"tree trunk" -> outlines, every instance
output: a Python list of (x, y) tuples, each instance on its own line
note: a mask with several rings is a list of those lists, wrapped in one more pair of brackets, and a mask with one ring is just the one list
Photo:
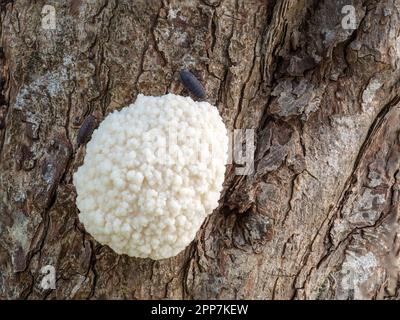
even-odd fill
[[(399, 191), (400, 187), (400, 0), (289, 0), (115, 1), (1, 1), (1, 30), (0, 175), (0, 299), (83, 299), (87, 298), (148, 299), (167, 298), (186, 299), (400, 299)], [(235, 162), (227, 167), (224, 189), (219, 208), (206, 220), (190, 247), (176, 257), (158, 261), (118, 255), (92, 238), (79, 222), (72, 176), (83, 160), (86, 147), (76, 145), (77, 133), (84, 118), (90, 114), (99, 119), (135, 100), (137, 94), (160, 95), (170, 92), (187, 95), (178, 80), (177, 73), (184, 66), (197, 74), (206, 88), (209, 102), (217, 106), (228, 129), (255, 129), (254, 172), (245, 176), (234, 173), (241, 165)], [(356, 30), (342, 27), (342, 8), (349, 4), (355, 7)], [(55, 7), (56, 29), (44, 28), (42, 8), (45, 4)], [(56, 277), (55, 289), (42, 287), (45, 265), (54, 266)]]

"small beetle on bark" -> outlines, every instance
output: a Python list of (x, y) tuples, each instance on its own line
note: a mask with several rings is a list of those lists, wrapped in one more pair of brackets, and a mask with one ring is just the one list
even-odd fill
[(203, 99), (206, 97), (205, 89), (204, 88), (200, 81), (189, 71), (185, 69), (184, 69), (180, 71), (180, 77), (181, 81), (185, 88), (198, 98)]
[(97, 120), (93, 115), (88, 115), (84, 120), (80, 128), (77, 136), (77, 140), (78, 146), (85, 144), (89, 141), (94, 130), (96, 128)]

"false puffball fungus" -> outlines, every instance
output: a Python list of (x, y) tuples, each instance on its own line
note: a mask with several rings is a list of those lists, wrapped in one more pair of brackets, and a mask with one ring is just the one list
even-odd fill
[(109, 114), (94, 132), (87, 146), (83, 165), (79, 167), (73, 178), (77, 193), (77, 205), (80, 211), (79, 217), (88, 232), (102, 244), (107, 244), (117, 253), (137, 257), (160, 259), (175, 256), (187, 246), (194, 238), (205, 218), (217, 207), (223, 182), (228, 151), (228, 140), (227, 131), (218, 110), (207, 102), (195, 102), (189, 97), (168, 94), (158, 97), (139, 95), (136, 102), (120, 110)]

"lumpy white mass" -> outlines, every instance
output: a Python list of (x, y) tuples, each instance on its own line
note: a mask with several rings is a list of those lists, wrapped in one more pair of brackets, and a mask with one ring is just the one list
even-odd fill
[(117, 253), (137, 257), (160, 259), (175, 256), (192, 241), (204, 220), (217, 206), (223, 184), (228, 151), (228, 138), (226, 128), (216, 108), (206, 102), (195, 102), (191, 98), (170, 94), (158, 97), (139, 95), (136, 102), (118, 111), (109, 114), (94, 132), (87, 146), (83, 165), (79, 167), (73, 178), (77, 193), (77, 205), (80, 211), (79, 218), (89, 233), (99, 242), (108, 245)]

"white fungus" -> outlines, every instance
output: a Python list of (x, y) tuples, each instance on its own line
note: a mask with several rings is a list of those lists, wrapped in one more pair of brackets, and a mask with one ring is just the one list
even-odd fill
[(195, 102), (191, 98), (169, 94), (158, 97), (139, 95), (136, 102), (107, 116), (94, 133), (87, 146), (84, 163), (73, 176), (77, 192), (77, 205), (80, 211), (79, 217), (88, 232), (102, 244), (107, 244), (117, 253), (137, 257), (160, 259), (175, 256), (187, 246), (194, 238), (205, 218), (217, 207), (223, 182), (228, 151), (228, 140), (227, 131), (218, 110), (207, 102)]

